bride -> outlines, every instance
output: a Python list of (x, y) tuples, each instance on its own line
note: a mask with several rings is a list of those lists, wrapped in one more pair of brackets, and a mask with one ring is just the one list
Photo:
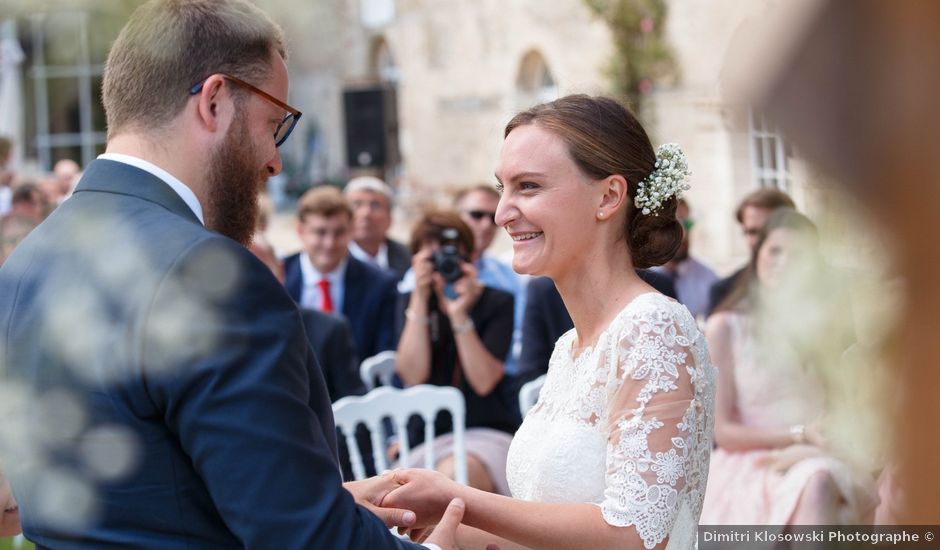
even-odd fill
[(705, 490), (712, 439), (715, 373), (703, 338), (687, 309), (645, 284), (633, 270), (667, 262), (681, 242), (682, 228), (675, 218), (676, 200), (689, 173), (682, 152), (674, 145), (665, 145), (655, 154), (644, 129), (628, 110), (612, 99), (575, 94), (515, 115), (507, 126), (496, 173), (502, 193), (495, 220), (513, 237), (513, 268), (520, 273), (552, 277), (576, 326), (557, 341), (541, 396), (512, 441), (506, 471), (513, 499), (464, 487), (433, 471), (405, 470), (391, 474), (401, 486), (386, 495), (381, 505), (415, 510), (422, 525), (433, 525), (452, 497), (463, 498), (467, 510), (456, 538), (460, 548), (484, 548), (492, 542), (503, 548), (692, 548)]

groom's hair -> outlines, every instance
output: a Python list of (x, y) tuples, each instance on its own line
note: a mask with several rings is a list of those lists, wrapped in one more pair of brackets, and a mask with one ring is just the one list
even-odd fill
[[(285, 60), (287, 54), (281, 29), (262, 11), (245, 0), (151, 0), (134, 12), (111, 48), (104, 71), (102, 94), (106, 114), (109, 138), (125, 130), (158, 131), (166, 126), (183, 108), (189, 98), (191, 88), (213, 74), (224, 73), (258, 85), (272, 72), (270, 60), (273, 52), (278, 52)], [(244, 97), (241, 88), (231, 85), (235, 97)]]

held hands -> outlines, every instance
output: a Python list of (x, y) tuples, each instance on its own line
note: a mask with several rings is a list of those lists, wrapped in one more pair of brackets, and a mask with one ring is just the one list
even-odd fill
[(345, 489), (351, 493), (356, 503), (367, 509), (381, 519), (387, 527), (411, 528), (415, 523), (417, 518), (414, 512), (410, 510), (390, 507), (387, 503), (383, 508), (383, 500), (387, 494), (399, 486), (399, 482), (394, 479), (391, 472), (363, 480), (346, 482), (343, 484)]
[(435, 524), (440, 521), (445, 509), (450, 501), (457, 496), (461, 486), (446, 476), (433, 470), (417, 469), (395, 470), (389, 474), (396, 484), (394, 489), (385, 493), (381, 505), (395, 509), (400, 508), (412, 510), (417, 514), (417, 519), (411, 527), (421, 529)]

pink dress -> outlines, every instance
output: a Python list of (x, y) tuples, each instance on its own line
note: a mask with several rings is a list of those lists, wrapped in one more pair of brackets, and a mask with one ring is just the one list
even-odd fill
[[(801, 495), (812, 476), (819, 472), (829, 472), (847, 505), (842, 510), (844, 523), (860, 523), (875, 505), (871, 481), (866, 474), (854, 471), (848, 464), (832, 456), (815, 456), (801, 460), (783, 472), (774, 471), (762, 462), (769, 462), (770, 449), (731, 452), (717, 447), (712, 453), (706, 492), (700, 523), (704, 525), (785, 525), (789, 523)], [(756, 354), (750, 316), (732, 312), (726, 314), (731, 328), (736, 407), (739, 421), (747, 425), (774, 428), (787, 427), (797, 424), (809, 424), (819, 419), (825, 411), (825, 397), (823, 389), (812, 372), (802, 367), (794, 352), (783, 345), (771, 343), (776, 349), (763, 349), (760, 355)], [(724, 366), (716, 363), (719, 370)]]

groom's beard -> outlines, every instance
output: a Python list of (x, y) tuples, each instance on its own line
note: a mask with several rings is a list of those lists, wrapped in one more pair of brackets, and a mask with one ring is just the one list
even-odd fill
[(266, 169), (257, 167), (264, 164), (252, 142), (245, 120), (245, 115), (240, 108), (224, 140), (211, 156), (209, 168), (208, 202), (206, 215), (207, 227), (246, 246), (250, 243), (255, 230), (259, 213), (258, 195), (267, 179)]

